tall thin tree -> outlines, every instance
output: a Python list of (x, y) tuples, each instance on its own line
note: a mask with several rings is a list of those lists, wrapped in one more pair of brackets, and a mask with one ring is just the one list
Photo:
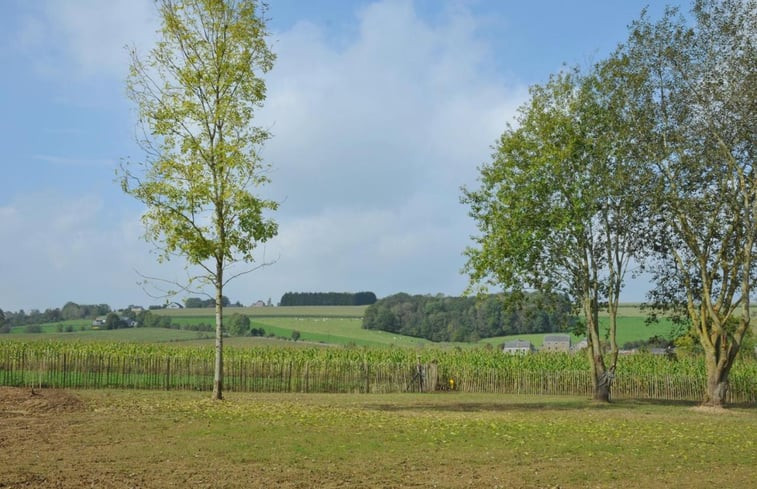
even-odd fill
[(185, 258), (193, 285), (213, 286), (215, 294), (216, 322), (216, 348), (213, 399), (223, 399), (223, 288), (230, 280), (255, 268), (252, 264), (242, 271), (229, 268), (238, 263), (254, 263), (253, 250), (277, 234), (277, 226), (265, 213), (277, 209), (277, 203), (256, 196), (251, 191), (268, 181), (258, 148), (269, 136), (268, 132), (251, 124), (256, 111), (265, 99), (266, 89), (262, 74), (270, 70), (275, 58), (268, 45), (263, 5), (255, 0), (157, 0), (162, 25), (158, 42), (145, 58), (132, 49), (127, 87), (128, 95), (137, 107), (142, 131), (138, 140), (146, 155), (141, 163), (127, 162), (121, 166), (120, 177), (123, 190), (144, 203), (147, 208), (142, 218), (146, 228), (145, 238), (161, 250), (161, 260), (177, 255)]

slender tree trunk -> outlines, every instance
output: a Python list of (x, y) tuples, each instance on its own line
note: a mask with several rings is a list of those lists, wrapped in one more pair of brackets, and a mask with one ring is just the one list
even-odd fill
[(214, 371), (214, 380), (212, 398), (214, 400), (223, 400), (223, 306), (222, 302), (223, 282), (223, 274), (222, 263), (217, 263), (215, 307), (216, 325), (215, 358)]
[(598, 311), (598, 304), (592, 298), (588, 297), (584, 299), (584, 315), (586, 320), (588, 345), (587, 352), (591, 366), (593, 395), (594, 400), (602, 402), (610, 402), (610, 391), (612, 379), (612, 372), (607, 370), (604, 360), (601, 347), (601, 340), (599, 332)]

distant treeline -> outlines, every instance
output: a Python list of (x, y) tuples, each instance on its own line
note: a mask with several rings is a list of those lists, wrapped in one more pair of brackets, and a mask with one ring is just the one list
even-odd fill
[[(197, 297), (190, 297), (185, 300), (185, 308), (204, 308), (215, 307), (215, 298), (207, 298), (205, 299)], [(221, 299), (221, 303), (223, 307), (229, 307), (232, 305), (230, 299), (224, 295), (223, 295)], [(242, 306), (239, 303), (238, 306)]]
[(559, 295), (527, 294), (517, 301), (502, 295), (491, 295), (484, 298), (413, 295), (401, 293), (381, 299), (366, 309), (363, 321), (363, 328), (380, 330), (437, 341), (477, 341), (482, 338), (518, 334), (555, 332), (564, 330), (572, 326), (575, 320), (571, 315), (571, 307), (567, 299)]
[(374, 304), (377, 300), (376, 295), (372, 292), (359, 292), (355, 293), (343, 292), (287, 292), (282, 296), (279, 306), (336, 306), (367, 305)]
[(2, 314), (7, 326), (18, 326), (30, 324), (36, 324), (56, 322), (75, 319), (88, 319), (106, 315), (112, 310), (108, 304), (82, 305), (72, 302), (68, 302), (61, 308), (50, 308), (40, 311), (36, 309), (32, 309), (27, 313), (23, 309), (17, 312), (6, 311)]

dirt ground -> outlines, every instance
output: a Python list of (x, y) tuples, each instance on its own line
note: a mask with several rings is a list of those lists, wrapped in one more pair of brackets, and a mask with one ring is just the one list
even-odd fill
[[(0, 489), (35, 488), (45, 489), (252, 488), (310, 489), (385, 488), (592, 489), (750, 487), (757, 474), (754, 442), (757, 431), (757, 417), (752, 409), (734, 409), (714, 423), (713, 413), (688, 407), (635, 403), (612, 407), (597, 407), (588, 401), (456, 396), (231, 395), (221, 404), (211, 402), (205, 393), (113, 390), (77, 391), (0, 387)], [(603, 471), (588, 469), (599, 462)]]
[[(290, 464), (257, 463), (253, 461), (220, 460), (211, 456), (205, 460), (199, 455), (154, 454), (149, 448), (160, 434), (135, 428), (131, 433), (128, 424), (134, 420), (121, 418), (108, 420), (97, 402), (89, 402), (74, 393), (61, 390), (0, 387), (0, 489), (26, 488), (55, 489), (103, 488), (136, 489), (181, 487), (185, 488), (265, 488), (302, 489), (318, 488), (505, 487), (494, 480), (481, 481), (479, 474), (457, 467), (433, 469), (433, 478), (441, 483), (431, 483), (429, 469), (424, 467), (399, 467), (391, 473), (374, 470), (364, 461), (350, 461), (337, 469), (314, 466), (295, 467)], [(169, 429), (165, 434), (166, 438), (153, 444), (172, 449), (171, 440), (174, 435)], [(184, 451), (184, 446), (178, 444), (175, 450)]]

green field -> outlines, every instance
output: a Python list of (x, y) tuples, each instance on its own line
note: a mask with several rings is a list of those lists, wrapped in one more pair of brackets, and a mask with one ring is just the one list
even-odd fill
[[(277, 307), (224, 307), (224, 315), (241, 314), (253, 317), (311, 317), (322, 318), (339, 317), (362, 318), (367, 306), (282, 306)], [(177, 317), (189, 316), (198, 317), (215, 318), (215, 308), (186, 308), (184, 309), (161, 309), (150, 311), (156, 314)]]
[[(113, 330), (94, 330), (76, 331), (69, 333), (52, 332), (48, 333), (20, 333), (9, 335), (7, 339), (18, 340), (41, 340), (99, 342), (125, 342), (148, 343), (177, 342), (206, 339), (210, 337), (215, 333), (189, 331), (163, 328), (128, 328)], [(4, 337), (0, 335), (0, 342)]]
[[(445, 347), (473, 347), (476, 343), (449, 343), (435, 344), (428, 340), (380, 331), (362, 329), (362, 318), (366, 306), (294, 306), (281, 307), (225, 308), (225, 317), (235, 314), (249, 315), (255, 328), (263, 328), (267, 334), (286, 339), (291, 338), (292, 331), (299, 331), (301, 342), (341, 345), (388, 346), (414, 348), (435, 345)], [(90, 329), (91, 320), (76, 320), (41, 325), (45, 336), (52, 339), (73, 340), (133, 341), (138, 342), (191, 341), (194, 345), (198, 341), (211, 342), (212, 332), (199, 332), (154, 328), (139, 328), (111, 331), (104, 330), (96, 331)], [(653, 336), (670, 338), (674, 327), (668, 319), (649, 325), (645, 324), (645, 315), (637, 305), (623, 305), (620, 311), (618, 335), (618, 344), (647, 339)], [(214, 325), (214, 308), (198, 309), (166, 309), (154, 311), (158, 314), (170, 316), (173, 323), (180, 325), (205, 324)], [(477, 345), (500, 345), (506, 341), (514, 339), (527, 339), (537, 347), (542, 345), (545, 334), (526, 334), (482, 339)], [(11, 329), (11, 336), (28, 339), (35, 338), (40, 334), (25, 334), (23, 325)], [(271, 344), (258, 339), (246, 340), (228, 340), (242, 344)], [(69, 333), (57, 333), (58, 327), (72, 324), (74, 331)], [(600, 317), (601, 322), (606, 325), (607, 317)], [(573, 343), (581, 338), (574, 336)]]
[(687, 403), (624, 401), (602, 406), (581, 398), (457, 394), (453, 393), (380, 395), (227, 394), (225, 402), (210, 402), (207, 393), (103, 390), (69, 391), (40, 390), (32, 396), (28, 390), (0, 390), (0, 439), (5, 440), (0, 486), (52, 488), (104, 487), (345, 488), (565, 488), (673, 488), (752, 487), (757, 473), (757, 410), (732, 408), (726, 414), (700, 410)]
[[(676, 331), (676, 327), (667, 319), (663, 319), (658, 322), (649, 325), (645, 323), (645, 317), (640, 315), (634, 316), (626, 316), (618, 318), (617, 340), (619, 347), (628, 342), (644, 340), (654, 336), (659, 336), (668, 339), (675, 339), (670, 335)], [(528, 340), (538, 348), (542, 345), (545, 334), (526, 334), (524, 335), (515, 335), (483, 339), (480, 343), (489, 343), (494, 345), (498, 345), (506, 341), (517, 339)], [(609, 320), (605, 317), (600, 317), (601, 333), (607, 339), (609, 328)], [(574, 344), (584, 337), (580, 336), (572, 335), (571, 340)]]

